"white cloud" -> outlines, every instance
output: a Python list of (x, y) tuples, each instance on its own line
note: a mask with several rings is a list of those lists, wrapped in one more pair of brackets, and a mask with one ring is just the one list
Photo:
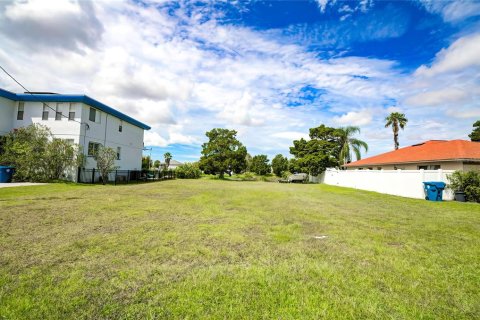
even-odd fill
[(298, 140), (302, 138), (307, 139), (308, 141), (309, 137), (308, 133), (303, 132), (291, 131), (284, 131), (282, 132), (278, 132), (271, 135), (271, 137), (275, 138), (284, 139), (289, 141)]
[(316, 0), (318, 6), (321, 12), (325, 12), (327, 4), (329, 3), (329, 0)]
[(476, 103), (478, 104), (473, 108), (466, 107), (454, 108), (450, 109), (447, 111), (447, 115), (455, 118), (464, 119), (476, 119), (480, 118), (480, 104)]
[(406, 99), (405, 103), (415, 106), (437, 106), (454, 102), (455, 103), (461, 102), (469, 97), (469, 93), (463, 90), (456, 88), (443, 88), (438, 90), (423, 92), (415, 95)]
[(161, 136), (160, 135), (159, 133), (152, 131), (146, 131), (144, 137), (144, 145), (147, 146), (157, 146), (164, 147), (168, 145), (168, 143), (166, 139)]
[(459, 21), (466, 18), (480, 15), (480, 3), (475, 1), (452, 1), (445, 6), (443, 10), (443, 16), (446, 21)]
[(402, 113), (402, 109), (397, 106), (391, 106), (386, 109), (387, 113), (397, 112)]
[(365, 110), (355, 111), (351, 111), (343, 115), (338, 117), (334, 117), (334, 122), (338, 124), (348, 126), (348, 125), (353, 126), (361, 126), (370, 124), (372, 120), (373, 116), (372, 112), (371, 110), (363, 109)]
[(476, 16), (480, 15), (480, 3), (476, 1), (455, 0), (451, 1), (422, 0), (420, 1), (425, 7), (429, 12), (435, 13), (441, 15), (445, 21), (454, 23), (459, 22), (470, 17)]
[(249, 92), (244, 92), (240, 98), (235, 99), (235, 98), (230, 101), (227, 101), (219, 115), (222, 118), (233, 124), (251, 126), (257, 126), (262, 125), (265, 121), (265, 116), (261, 116), (262, 108), (256, 100), (252, 96)]
[(20, 43), (30, 49), (47, 48), (63, 51), (68, 50), (82, 52), (98, 45), (103, 31), (103, 25), (96, 17), (94, 5), (90, 2), (84, 1), (55, 0), (51, 1), (32, 0), (30, 1), (15, 1), (4, 6), (4, 12), (0, 13), (0, 27), (5, 35), (14, 41)]
[(475, 34), (463, 37), (457, 40), (446, 49), (441, 50), (436, 56), (434, 61), (430, 67), (424, 65), (417, 70), (415, 75), (431, 77), (442, 73), (462, 71), (469, 67), (476, 67), (480, 66), (480, 33)]
[[(438, 119), (442, 117), (455, 118), (455, 121), (444, 121), (450, 129), (444, 132), (443, 136), (451, 132), (452, 137), (466, 138), (467, 126), (479, 116), (480, 104), (480, 82), (478, 76), (480, 72), (480, 61), (477, 56), (480, 51), (480, 32), (459, 38), (448, 47), (438, 52), (430, 67), (424, 65), (417, 69), (406, 86), (403, 98), (401, 102), (408, 113), (418, 117), (434, 117)], [(422, 111), (420, 106), (435, 106), (435, 114), (430, 111)], [(462, 122), (468, 125), (457, 125)], [(419, 130), (426, 128), (422, 126)]]
[[(383, 128), (387, 105), (398, 104), (411, 120), (426, 117), (426, 108), (415, 108), (404, 103), (407, 98), (421, 94), (436, 92), (459, 80), (444, 76), (426, 77), (407, 75), (398, 71), (395, 61), (356, 57), (322, 59), (302, 46), (280, 41), (279, 34), (257, 31), (245, 27), (220, 24), (214, 18), (206, 19), (204, 13), (194, 8), (187, 12), (181, 5), (173, 13), (162, 6), (137, 5), (133, 2), (96, 2), (88, 7), (82, 2), (68, 2), (65, 8), (55, 8), (79, 23), (72, 29), (70, 23), (53, 38), (39, 38), (39, 45), (33, 51), (27, 41), (14, 39), (7, 28), (0, 28), (0, 58), (9, 70), (30, 89), (66, 93), (85, 93), (153, 127), (145, 135), (145, 146), (168, 146), (174, 144), (200, 145), (205, 139), (204, 133), (215, 127), (236, 128), (240, 139), (252, 153), (287, 154), (293, 140), (308, 136), (308, 129), (324, 123), (333, 126), (362, 125), (363, 140), (372, 141), (370, 148), (372, 153), (391, 144), (391, 132)], [(468, 96), (457, 109), (465, 116), (474, 114), (475, 78), (470, 76)], [(38, 25), (55, 25), (56, 13), (50, 18), (39, 15), (31, 18)], [(319, 91), (315, 100), (302, 99), (302, 91), (307, 87)], [(0, 86), (18, 92), (18, 87), (7, 78), (0, 76)], [(441, 53), (427, 72), (450, 59), (451, 54)], [(25, 8), (20, 13), (10, 12), (10, 21), (26, 21)], [(432, 116), (439, 123), (448, 109), (444, 108)], [(448, 123), (444, 127), (453, 128), (452, 132), (461, 132), (461, 127)], [(457, 85), (464, 90), (467, 79), (462, 77)], [(387, 133), (383, 136), (375, 133), (380, 128)], [(25, 29), (20, 29), (21, 37), (25, 37)], [(459, 66), (458, 72), (470, 68)], [(0, 15), (5, 16), (5, 9)]]

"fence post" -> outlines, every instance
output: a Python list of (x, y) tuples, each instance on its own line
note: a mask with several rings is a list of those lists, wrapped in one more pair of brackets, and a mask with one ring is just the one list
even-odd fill
[(79, 183), (80, 181), (81, 172), (81, 168), (79, 166), (77, 169), (77, 181), (75, 182)]
[(127, 184), (129, 184), (130, 176), (130, 170), (127, 170), (127, 177), (126, 181), (127, 179)]
[(95, 168), (93, 168), (92, 171), (92, 178), (91, 183), (94, 184), (95, 172)]
[(114, 185), (118, 184), (117, 183), (117, 171), (119, 170), (115, 170), (115, 176)]

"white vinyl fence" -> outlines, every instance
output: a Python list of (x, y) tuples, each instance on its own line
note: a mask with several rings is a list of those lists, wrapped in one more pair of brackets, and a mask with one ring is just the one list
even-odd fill
[[(327, 169), (323, 174), (318, 177), (318, 182), (326, 184), (359, 189), (400, 196), (412, 198), (424, 199), (425, 197), (423, 181), (442, 181), (448, 184), (447, 176), (455, 171), (451, 170), (347, 170)], [(443, 193), (443, 200), (453, 200), (453, 194), (450, 190), (446, 189)]]

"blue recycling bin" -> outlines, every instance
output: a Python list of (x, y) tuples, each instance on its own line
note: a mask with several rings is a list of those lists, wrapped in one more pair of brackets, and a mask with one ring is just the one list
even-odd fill
[(431, 201), (442, 201), (443, 191), (447, 185), (443, 182), (436, 182), (430, 181), (428, 182), (423, 182), (426, 196), (425, 199)]
[(7, 183), (12, 181), (13, 174), (14, 172), (14, 168), (9, 166), (0, 166), (0, 183)]

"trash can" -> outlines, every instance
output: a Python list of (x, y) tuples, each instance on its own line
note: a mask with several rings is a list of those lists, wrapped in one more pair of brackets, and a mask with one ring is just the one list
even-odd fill
[(7, 183), (12, 181), (13, 173), (14, 173), (14, 169), (13, 167), (5, 166), (0, 166), (0, 183)]
[(446, 184), (443, 182), (435, 182), (431, 181), (429, 182), (423, 182), (424, 184), (424, 188), (426, 196), (425, 199), (431, 201), (442, 201), (443, 191), (445, 188)]

